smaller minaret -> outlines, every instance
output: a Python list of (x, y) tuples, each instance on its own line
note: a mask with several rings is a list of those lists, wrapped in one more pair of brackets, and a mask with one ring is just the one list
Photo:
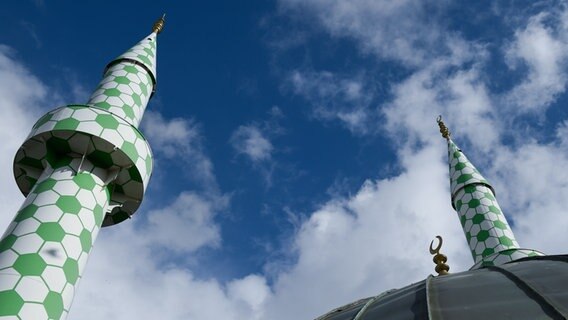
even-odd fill
[(439, 116), (437, 120), (442, 135), (448, 142), (448, 155), (450, 178), (451, 198), (452, 206), (457, 212), (475, 263), (472, 269), (488, 266), (498, 265), (525, 257), (543, 255), (540, 251), (520, 248), (510, 227), (495, 197), (494, 189), (472, 164), (454, 142), (450, 138), (451, 134)]

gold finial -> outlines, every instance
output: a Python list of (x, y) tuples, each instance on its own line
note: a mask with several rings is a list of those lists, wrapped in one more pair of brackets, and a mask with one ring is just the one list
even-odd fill
[(438, 274), (440, 276), (449, 274), (450, 267), (446, 264), (447, 260), (447, 256), (444, 255), (439, 252), (442, 246), (443, 240), (441, 236), (437, 235), (436, 237), (439, 241), (438, 245), (435, 249), (431, 246), (433, 246), (434, 240), (433, 239), (430, 245), (430, 252), (433, 256), (434, 254), (433, 261), (436, 265), (435, 270)]
[(449, 140), (451, 135), (451, 133), (442, 120), (442, 116), (440, 115), (439, 115), (436, 120), (439, 126), (440, 130), (440, 132), (445, 139)]
[(155, 22), (153, 26), (152, 31), (156, 33), (157, 34), (161, 33), (162, 29), (163, 30), (165, 22), (165, 12), (162, 17)]

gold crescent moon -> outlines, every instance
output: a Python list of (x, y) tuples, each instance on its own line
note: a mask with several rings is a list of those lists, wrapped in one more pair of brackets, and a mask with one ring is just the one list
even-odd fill
[(430, 253), (433, 254), (438, 254), (442, 246), (443, 242), (443, 240), (441, 236), (437, 235), (436, 237), (439, 241), (439, 243), (437, 247), (434, 249), (433, 247), (434, 241), (433, 239), (430, 245)]

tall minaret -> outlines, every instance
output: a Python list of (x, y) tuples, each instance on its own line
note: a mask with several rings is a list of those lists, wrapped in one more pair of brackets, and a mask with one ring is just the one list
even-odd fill
[(439, 117), (438, 122), (442, 135), (448, 142), (448, 155), (452, 206), (457, 212), (474, 260), (473, 269), (481, 267), (498, 265), (529, 256), (543, 255), (540, 251), (520, 248), (510, 227), (495, 197), (494, 189), (472, 164), (452, 140), (448, 129)]
[(38, 320), (64, 319), (68, 313), (76, 289), (95, 239), (101, 226), (110, 226), (125, 220), (135, 213), (141, 202), (152, 171), (152, 157), (148, 143), (137, 128), (156, 85), (156, 40), (164, 25), (164, 16), (153, 25), (153, 32), (125, 53), (109, 63), (105, 70), (103, 79), (87, 103), (82, 105), (68, 105), (49, 112), (37, 121), (27, 139), (17, 153), (14, 162), (14, 172), (17, 184), (26, 199), (0, 242), (0, 319)]

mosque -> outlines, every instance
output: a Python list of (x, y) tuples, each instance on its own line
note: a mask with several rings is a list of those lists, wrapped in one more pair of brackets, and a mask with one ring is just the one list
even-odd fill
[[(102, 81), (86, 103), (69, 105), (52, 110), (38, 120), (16, 155), (14, 162), (14, 173), (17, 184), (26, 199), (0, 241), (0, 319), (25, 320), (65, 319), (70, 309), (74, 294), (96, 237), (101, 228), (117, 224), (131, 217), (141, 204), (152, 170), (152, 154), (145, 138), (138, 128), (148, 102), (155, 90), (157, 81), (156, 66), (157, 37), (164, 27), (164, 16), (154, 24), (150, 34), (107, 65)], [(473, 257), (473, 265), (469, 271), (450, 274), (446, 256), (441, 253), (442, 238), (438, 237), (436, 246), (430, 245), (437, 274), (400, 289), (390, 290), (373, 297), (365, 298), (335, 309), (315, 320), (325, 320), (498, 319), (568, 319), (568, 255), (546, 255), (538, 251), (520, 247), (495, 197), (495, 191), (452, 140), (448, 129), (439, 117), (440, 132), (447, 141), (452, 205), (457, 212)]]
[(446, 255), (441, 254), (442, 238), (438, 236), (436, 248), (431, 242), (430, 248), (438, 275), (428, 277), (424, 280), (399, 289), (390, 290), (373, 297), (365, 298), (335, 309), (315, 320), (419, 320), (423, 319), (438, 320), (452, 319), (467, 320), (489, 319), (493, 320), (512, 319), (568, 319), (568, 255), (546, 255), (536, 250), (520, 248), (505, 217), (498, 204), (493, 188), (451, 139), (449, 130), (439, 117), (438, 122), (442, 136), (447, 140), (451, 199), (452, 206), (457, 212), (473, 258), (474, 263), (470, 270), (453, 274), (449, 272)]

